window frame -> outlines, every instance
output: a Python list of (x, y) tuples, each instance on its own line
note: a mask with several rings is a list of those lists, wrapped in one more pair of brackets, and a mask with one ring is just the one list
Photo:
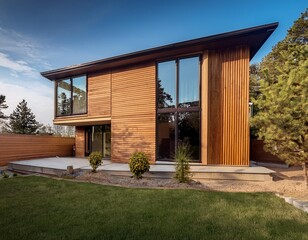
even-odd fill
[[(178, 136), (179, 138), (178, 129), (178, 113), (183, 112), (199, 112), (200, 119), (199, 124), (199, 160), (193, 159), (190, 161), (195, 162), (201, 162), (201, 145), (202, 147), (201, 138), (201, 133), (202, 129), (201, 127), (202, 119), (201, 106), (202, 96), (201, 92), (202, 70), (202, 54), (191, 54), (193, 55), (180, 56), (156, 61), (156, 71), (155, 69), (156, 77), (155, 76), (156, 84), (155, 83), (156, 90), (156, 125), (155, 123), (156, 131), (155, 135), (156, 139), (156, 159), (159, 160), (158, 155), (159, 150), (158, 137), (158, 114), (163, 113), (174, 113), (175, 117), (175, 149), (178, 145)], [(199, 61), (198, 63), (199, 67), (199, 75), (198, 85), (199, 95), (199, 102), (198, 106), (183, 108), (178, 108), (179, 98), (179, 64), (180, 60), (189, 58), (193, 58), (197, 57)], [(159, 64), (165, 62), (169, 61), (175, 61), (176, 67), (176, 85), (175, 83), (176, 91), (176, 100), (174, 108), (158, 108), (158, 68)], [(172, 158), (166, 161), (175, 161)]]
[[(65, 78), (58, 79), (54, 82), (56, 83), (55, 86), (55, 117), (63, 117), (70, 116), (83, 115), (88, 113), (88, 74), (83, 74), (81, 75), (77, 75)], [(82, 77), (85, 76), (86, 82), (86, 104), (85, 102), (86, 107), (86, 111), (82, 113), (73, 113), (73, 79), (76, 78)], [(58, 82), (62, 81), (65, 80), (69, 80), (70, 82), (70, 87), (71, 85), (69, 92), (70, 90), (70, 113), (66, 114), (62, 114), (58, 115)]]

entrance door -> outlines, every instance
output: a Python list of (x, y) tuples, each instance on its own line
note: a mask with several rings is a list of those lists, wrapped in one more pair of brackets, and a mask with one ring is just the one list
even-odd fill
[(90, 126), (86, 127), (85, 132), (86, 152), (85, 150), (86, 156), (90, 155), (90, 153), (96, 151), (101, 152), (104, 158), (106, 158), (110, 157), (111, 147), (111, 130), (110, 125), (100, 125), (96, 126)]

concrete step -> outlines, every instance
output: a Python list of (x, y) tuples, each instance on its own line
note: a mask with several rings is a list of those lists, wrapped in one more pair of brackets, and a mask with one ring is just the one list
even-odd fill
[(8, 170), (15, 172), (24, 173), (36, 173), (43, 174), (60, 176), (66, 173), (66, 170), (60, 169), (50, 168), (46, 167), (32, 166), (19, 164), (13, 163), (9, 163), (8, 166)]

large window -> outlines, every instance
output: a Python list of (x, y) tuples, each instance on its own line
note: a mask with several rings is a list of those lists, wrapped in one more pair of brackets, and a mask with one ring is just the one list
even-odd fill
[(57, 81), (57, 101), (56, 105), (57, 107), (56, 116), (62, 116), (76, 114), (81, 114), (86, 113), (87, 109), (87, 81), (86, 76), (79, 76), (81, 77), (76, 77), (68, 79), (62, 80)]
[(191, 57), (189, 58), (182, 58), (169, 61), (161, 62), (157, 64), (157, 133), (158, 159), (161, 160), (168, 160), (173, 159), (176, 147), (181, 142), (189, 143), (191, 147), (193, 161), (200, 161), (200, 100), (199, 84), (200, 80), (200, 61), (199, 57)]

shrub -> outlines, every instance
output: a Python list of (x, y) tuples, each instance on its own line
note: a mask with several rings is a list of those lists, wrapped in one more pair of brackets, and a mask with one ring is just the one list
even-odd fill
[(178, 145), (178, 146), (175, 153), (176, 167), (175, 178), (181, 183), (185, 182), (189, 182), (191, 178), (191, 176), (189, 162), (191, 159), (192, 153), (190, 145), (187, 143), (182, 143)]
[(2, 171), (1, 176), (2, 174), (3, 178), (9, 178), (9, 174), (8, 174), (4, 171)]
[(132, 175), (138, 179), (143, 177), (142, 176), (144, 173), (149, 171), (150, 167), (149, 161), (147, 155), (143, 152), (135, 152), (131, 157), (129, 163), (130, 171), (134, 174)]
[(89, 156), (88, 158), (90, 165), (92, 168), (92, 172), (96, 172), (96, 169), (101, 165), (103, 161), (102, 160), (102, 154), (99, 152), (92, 152)]

